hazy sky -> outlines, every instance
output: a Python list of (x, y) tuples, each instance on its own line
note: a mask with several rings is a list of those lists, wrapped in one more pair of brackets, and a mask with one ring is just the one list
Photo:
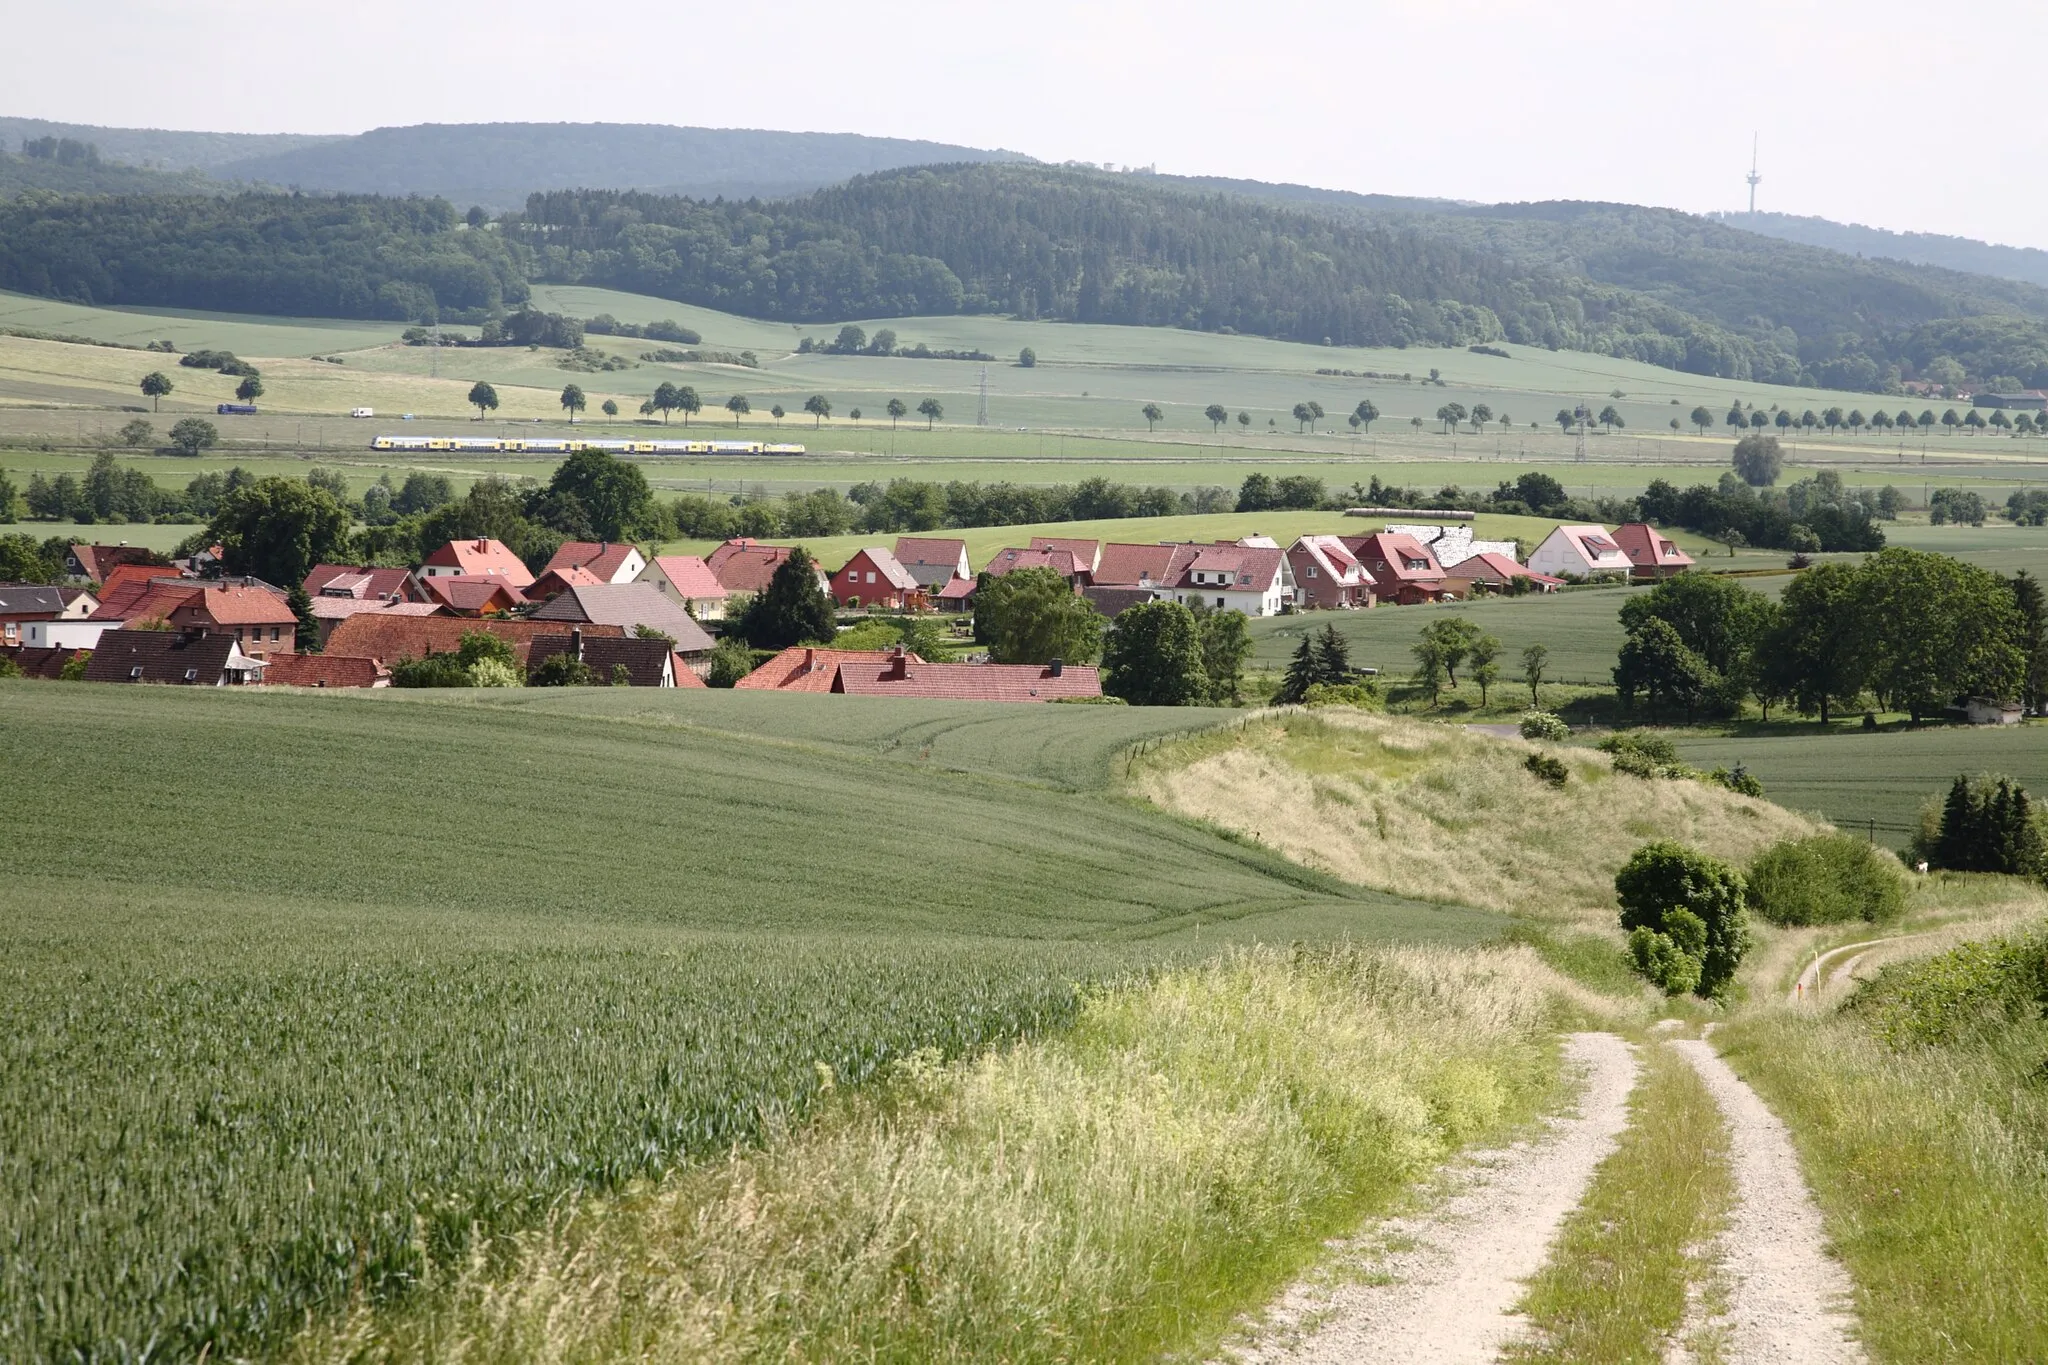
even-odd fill
[(341, 132), (427, 121), (624, 121), (854, 132), (1013, 148), (1047, 160), (1081, 159), (1359, 190), (1480, 199), (1607, 198), (1705, 211), (1743, 207), (1752, 131), (1762, 134), (1761, 208), (2048, 248), (2048, 120), (2040, 59), (2048, 50), (2048, 0), (1553, 0), (1380, 0), (966, 5), (798, 0), (737, 4), (489, 0), (10, 0), (0, 113), (75, 122), (241, 131)]

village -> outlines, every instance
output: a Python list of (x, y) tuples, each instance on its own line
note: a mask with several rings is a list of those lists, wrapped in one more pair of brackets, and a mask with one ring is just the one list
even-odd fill
[[(389, 687), (400, 664), (456, 652), (477, 632), (504, 642), (521, 681), (547, 682), (543, 664), (566, 658), (576, 679), (631, 686), (703, 688), (710, 684), (717, 629), (791, 560), (794, 548), (735, 537), (704, 555), (645, 553), (629, 543), (565, 542), (536, 576), (503, 542), (485, 538), (448, 541), (413, 568), (317, 564), (296, 589), (223, 572), (217, 549), (174, 561), (130, 545), (73, 544), (66, 559), (71, 585), (0, 585), (0, 657), (31, 678), (190, 686)], [(969, 633), (977, 594), (988, 582), (1025, 569), (1054, 574), (1106, 619), (1159, 600), (1250, 617), (1405, 606), (1483, 596), (1546, 593), (1598, 581), (1654, 581), (1692, 568), (1693, 559), (1651, 525), (1559, 525), (1522, 560), (1516, 542), (1475, 539), (1470, 524), (1445, 524), (1386, 524), (1377, 533), (1300, 535), (1288, 546), (1260, 534), (1222, 542), (1125, 543), (1044, 537), (1000, 550), (976, 570), (964, 539), (914, 535), (859, 550), (836, 568), (812, 570), (842, 625), (874, 615), (943, 615)], [(1101, 670), (1082, 661), (933, 662), (903, 649), (835, 649), (821, 642), (787, 647), (728, 684), (740, 689), (1016, 702), (1102, 698)]]

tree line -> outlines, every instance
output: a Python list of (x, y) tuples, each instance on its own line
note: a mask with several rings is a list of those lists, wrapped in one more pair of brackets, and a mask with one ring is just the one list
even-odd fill
[(1824, 721), (1870, 701), (1920, 720), (1965, 697), (2020, 698), (2033, 708), (2048, 698), (2048, 605), (2039, 582), (2023, 570), (2010, 579), (1943, 555), (1893, 547), (1857, 563), (1829, 562), (1801, 571), (1776, 601), (1731, 579), (1701, 574), (1678, 575), (1622, 605), (1621, 619), (1626, 635), (1612, 676), (1624, 708), (1642, 704), (1657, 714), (1734, 715), (1750, 700), (1768, 717), (1771, 707), (1783, 704)]

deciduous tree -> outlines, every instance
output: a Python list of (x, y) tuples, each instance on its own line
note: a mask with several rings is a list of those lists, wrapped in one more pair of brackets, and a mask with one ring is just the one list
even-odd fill
[(583, 390), (577, 385), (572, 383), (565, 386), (559, 397), (559, 405), (568, 412), (571, 426), (575, 423), (577, 413), (583, 410), (587, 405), (587, 400)]
[(1103, 641), (1104, 691), (1133, 705), (1166, 706), (1199, 705), (1207, 699), (1210, 684), (1204, 665), (1201, 632), (1190, 609), (1176, 602), (1156, 601), (1132, 606), (1119, 613)]
[(985, 631), (995, 662), (1045, 664), (1056, 658), (1069, 663), (1085, 663), (1094, 659), (1101, 650), (1102, 618), (1056, 570), (1032, 567), (985, 579), (975, 595), (977, 626)]
[(141, 392), (152, 399), (152, 411), (160, 411), (160, 398), (170, 394), (174, 388), (172, 381), (164, 374), (159, 371), (146, 374), (140, 382)]
[(497, 410), (500, 405), (499, 395), (491, 384), (479, 380), (470, 389), (467, 396), (467, 404), (478, 409), (479, 420), (483, 420), (489, 412)]

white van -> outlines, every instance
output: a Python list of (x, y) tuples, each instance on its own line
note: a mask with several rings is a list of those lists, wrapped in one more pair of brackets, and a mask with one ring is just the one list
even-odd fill
[(375, 414), (373, 408), (359, 406), (351, 409), (349, 416), (353, 418), (373, 418)]

